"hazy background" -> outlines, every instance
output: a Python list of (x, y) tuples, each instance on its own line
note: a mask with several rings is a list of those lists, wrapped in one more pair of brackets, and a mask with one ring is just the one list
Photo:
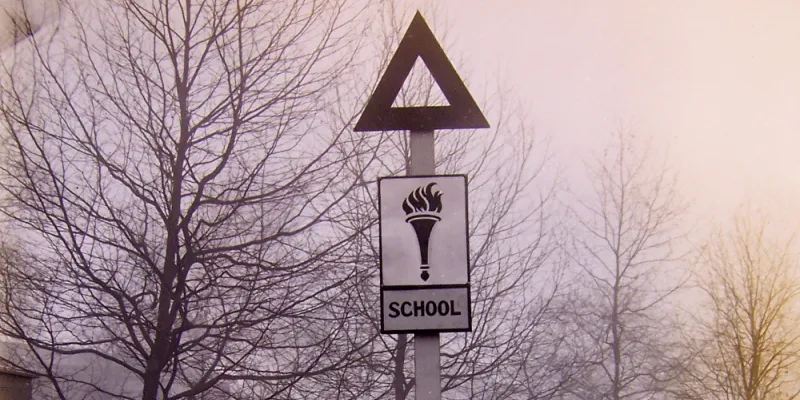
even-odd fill
[[(485, 88), (498, 84), (508, 89), (508, 95), (519, 99), (541, 137), (550, 139), (555, 162), (546, 167), (563, 171), (563, 182), (579, 192), (589, 187), (581, 162), (607, 145), (614, 130), (626, 129), (652, 141), (654, 157), (666, 156), (679, 175), (679, 186), (685, 198), (694, 202), (688, 218), (698, 227), (707, 228), (714, 222), (729, 222), (736, 209), (745, 202), (763, 210), (787, 231), (800, 228), (800, 212), (794, 208), (800, 195), (800, 162), (797, 157), (800, 141), (800, 1), (751, 1), (711, 0), (695, 1), (639, 0), (573, 1), (399, 0), (410, 11), (399, 26), (407, 27), (414, 9), (421, 9), (469, 85), (478, 100), (486, 98)], [(34, 21), (45, 21), (47, 7), (31, 10)], [(34, 4), (52, 4), (57, 0), (29, 0)], [(0, 11), (0, 29), (10, 22)], [(0, 10), (15, 0), (0, 0)], [(702, 239), (704, 229), (696, 229), (697, 239)], [(694, 298), (679, 299), (693, 305)]]
[(581, 172), (578, 160), (602, 148), (611, 132), (623, 124), (643, 136), (652, 136), (656, 149), (668, 151), (670, 161), (679, 172), (680, 185), (687, 198), (694, 200), (693, 218), (727, 220), (743, 201), (757, 205), (795, 230), (800, 222), (800, 211), (795, 210), (800, 190), (800, 1), (781, 0), (759, 1), (716, 0), (578, 1), (527, 1), (440, 0), (409, 2), (409, 6), (425, 7), (435, 4), (450, 36), (447, 52), (459, 56), (475, 82), (488, 79), (505, 82), (526, 103), (538, 131), (551, 137), (561, 166), (572, 175)]
[[(623, 126), (644, 137), (652, 137), (655, 150), (665, 153), (679, 174), (679, 182), (685, 196), (694, 202), (693, 219), (727, 219), (738, 205), (748, 201), (794, 229), (800, 225), (800, 212), (794, 209), (800, 194), (800, 41), (800, 0), (743, 1), (739, 0), (667, 1), (514, 0), (496, 1), (474, 0), (407, 0), (399, 3), (410, 10), (421, 9), (439, 38), (446, 36), (446, 52), (456, 60), (474, 95), (480, 99), (482, 87), (500, 82), (524, 103), (538, 132), (552, 140), (554, 153), (568, 183), (581, 186), (581, 160), (604, 146), (611, 132)], [(30, 0), (30, 12), (35, 21), (46, 19), (41, 6), (52, 11), (56, 0)], [(19, 0), (0, 0), (0, 8), (8, 9)], [(0, 12), (0, 29), (9, 22)]]

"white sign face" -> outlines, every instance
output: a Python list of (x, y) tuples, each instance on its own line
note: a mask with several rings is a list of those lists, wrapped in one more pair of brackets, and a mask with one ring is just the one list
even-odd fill
[(379, 179), (381, 258), (381, 285), (387, 286), (465, 285), (469, 283), (468, 241), (467, 230), (467, 192), (466, 175), (443, 175), (442, 176), (385, 178)]
[(469, 295), (469, 287), (461, 288), (433, 288), (398, 290), (382, 290), (382, 333), (404, 333), (424, 331), (470, 331), (471, 321)]

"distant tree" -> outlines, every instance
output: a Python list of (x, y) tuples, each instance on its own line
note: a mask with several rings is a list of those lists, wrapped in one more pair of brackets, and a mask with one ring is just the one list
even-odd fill
[(699, 271), (699, 282), (705, 296), (695, 312), (699, 323), (691, 342), (696, 354), (686, 376), (681, 396), (685, 398), (698, 398), (722, 400), (800, 399), (800, 333), (797, 328), (800, 318), (798, 303), (800, 296), (800, 283), (794, 237), (782, 237), (776, 234), (765, 218), (758, 219), (742, 214), (735, 218), (732, 229), (718, 230), (711, 238), (704, 250)]
[(571, 386), (571, 397), (583, 399), (635, 399), (650, 398), (665, 390), (667, 383), (676, 375), (672, 351), (678, 337), (669, 319), (668, 300), (684, 284), (679, 262), (683, 259), (681, 217), (686, 207), (676, 192), (674, 175), (661, 165), (653, 165), (649, 147), (637, 147), (634, 135), (623, 129), (614, 134), (613, 141), (595, 162), (586, 165), (593, 191), (588, 196), (579, 196), (571, 209), (574, 226), (570, 226), (570, 258), (575, 267), (574, 278), (575, 286), (570, 288), (572, 298), (571, 325), (576, 334), (571, 339), (571, 346), (585, 353), (585, 364)]
[[(339, 263), (366, 226), (342, 227), (350, 212), (343, 203), (363, 181), (349, 160), (358, 159), (365, 169), (374, 160), (376, 149), (362, 136), (350, 132), (351, 121), (331, 118), (329, 114), (358, 68), (361, 10), (339, 1), (111, 1), (102, 2), (62, 1), (60, 30), (34, 35), (5, 55), (0, 93), (0, 121), (4, 137), (0, 182), (5, 221), (20, 241), (26, 261), (11, 265), (5, 313), (0, 314), (0, 334), (16, 339), (28, 349), (31, 363), (18, 364), (51, 385), (50, 396), (67, 399), (71, 390), (89, 398), (100, 396), (149, 400), (189, 398), (302, 398), (302, 381), (358, 361), (358, 351), (372, 342), (350, 337), (349, 315), (356, 301), (352, 269)], [(76, 356), (102, 372), (121, 371), (131, 386), (64, 368)]]

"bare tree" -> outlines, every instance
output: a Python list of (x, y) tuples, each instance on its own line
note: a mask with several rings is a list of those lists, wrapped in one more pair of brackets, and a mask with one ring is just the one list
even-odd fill
[(574, 397), (585, 399), (637, 399), (650, 398), (665, 390), (666, 383), (674, 377), (671, 348), (678, 335), (673, 335), (667, 306), (669, 298), (683, 284), (682, 275), (674, 273), (683, 255), (680, 249), (681, 230), (679, 218), (685, 207), (677, 197), (674, 178), (664, 166), (648, 164), (651, 159), (647, 148), (637, 148), (634, 136), (626, 130), (614, 133), (613, 142), (594, 163), (587, 166), (594, 191), (589, 196), (577, 199), (578, 207), (572, 208), (575, 226), (571, 228), (572, 242), (570, 257), (576, 266), (572, 299), (572, 326), (576, 332), (571, 346), (586, 353), (586, 364), (571, 390)]
[(25, 261), (11, 266), (8, 301), (0, 320), (1, 333), (24, 342), (30, 362), (17, 365), (50, 381), (48, 396), (65, 399), (105, 395), (116, 398), (167, 399), (190, 398), (304, 398), (304, 380), (356, 362), (359, 350), (371, 342), (351, 337), (349, 330), (354, 269), (339, 263), (365, 227), (340, 224), (350, 213), (343, 202), (361, 182), (361, 174), (351, 174), (350, 158), (369, 166), (376, 152), (371, 143), (349, 132), (349, 122), (329, 118), (329, 110), (355, 67), (360, 53), (356, 25), (361, 11), (338, 1), (115, 1), (62, 3), (65, 16), (57, 36), (33, 36), (3, 64), (8, 80), (0, 92), (0, 113), (6, 134), (1, 181), (5, 201), (1, 210), (26, 251)]
[(692, 344), (696, 354), (687, 375), (682, 396), (690, 398), (737, 400), (794, 399), (800, 397), (800, 334), (797, 330), (798, 316), (797, 301), (800, 295), (800, 281), (797, 274), (797, 258), (793, 237), (782, 237), (775, 234), (765, 218), (755, 220), (743, 215), (736, 217), (732, 228), (715, 233), (706, 247), (701, 260), (700, 283), (704, 296), (703, 306), (696, 309), (698, 325)]

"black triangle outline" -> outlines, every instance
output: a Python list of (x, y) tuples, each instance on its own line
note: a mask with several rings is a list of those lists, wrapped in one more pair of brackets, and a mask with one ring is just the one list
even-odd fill
[[(401, 41), (353, 131), (383, 131), (400, 130), (423, 131), (438, 129), (468, 129), (489, 128), (488, 122), (425, 21), (418, 10)], [(411, 71), (418, 57), (422, 59), (437, 84), (449, 103), (448, 106), (407, 107), (391, 107)]]

